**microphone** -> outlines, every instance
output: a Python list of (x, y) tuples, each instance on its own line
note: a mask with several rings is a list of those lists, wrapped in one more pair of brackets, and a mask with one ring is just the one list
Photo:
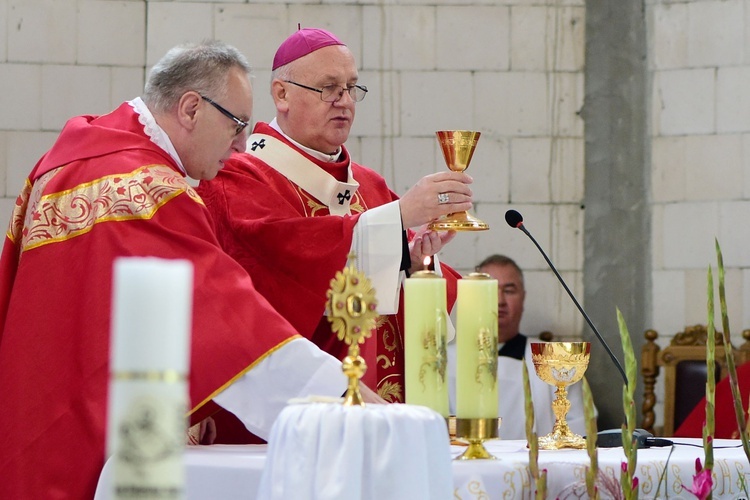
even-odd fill
[(524, 227), (522, 214), (515, 210), (508, 210), (505, 215), (505, 220), (511, 227), (518, 228), (526, 234), (536, 246), (557, 278), (576, 306), (594, 333), (601, 344), (603, 346), (622, 376), (625, 386), (628, 383), (626, 374), (620, 363), (601, 335), (579, 303), (559, 273), (542, 248), (528, 230)]

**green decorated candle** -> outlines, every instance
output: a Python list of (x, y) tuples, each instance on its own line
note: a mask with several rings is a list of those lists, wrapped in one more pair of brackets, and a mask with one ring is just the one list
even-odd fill
[(456, 369), (457, 379), (456, 410), (457, 418), (498, 418), (497, 366), (498, 360), (498, 328), (497, 321), (498, 285), (496, 280), (483, 273), (473, 273), (458, 282), (457, 313), (457, 365)]
[(446, 280), (431, 271), (424, 270), (415, 273), (404, 282), (405, 362), (406, 403), (427, 406), (445, 417), (449, 415), (446, 348), (447, 342)]

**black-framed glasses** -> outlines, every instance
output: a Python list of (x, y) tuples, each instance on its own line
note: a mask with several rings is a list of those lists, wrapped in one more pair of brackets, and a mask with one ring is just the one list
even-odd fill
[(364, 99), (368, 90), (366, 86), (357, 84), (348, 87), (344, 87), (334, 84), (325, 86), (321, 88), (316, 88), (308, 86), (289, 80), (283, 80), (287, 83), (290, 83), (299, 87), (319, 93), (322, 101), (327, 102), (336, 102), (343, 97), (344, 92), (347, 92), (355, 102), (359, 102)]
[(235, 129), (235, 135), (239, 135), (249, 124), (249, 122), (244, 121), (237, 117), (220, 105), (211, 99), (205, 96), (201, 95), (202, 100), (203, 99), (213, 106), (220, 112), (227, 117), (234, 121), (237, 125)]

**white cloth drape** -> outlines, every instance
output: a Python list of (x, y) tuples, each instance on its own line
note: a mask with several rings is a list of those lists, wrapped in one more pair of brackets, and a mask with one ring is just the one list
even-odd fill
[(268, 455), (258, 494), (262, 499), (331, 500), (336, 499), (388, 500), (452, 499), (453, 486), (450, 447), (445, 419), (426, 407), (398, 404), (361, 407), (345, 407), (339, 404), (313, 403), (287, 406), (275, 423), (269, 440)]

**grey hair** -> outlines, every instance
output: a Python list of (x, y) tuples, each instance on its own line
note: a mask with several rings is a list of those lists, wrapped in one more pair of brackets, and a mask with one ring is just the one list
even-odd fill
[(270, 78), (271, 84), (276, 78), (283, 81), (292, 79), (292, 66), (294, 61), (290, 62), (272, 71), (271, 76), (271, 80)]
[(221, 99), (226, 95), (229, 69), (238, 68), (249, 74), (251, 68), (245, 56), (232, 46), (218, 40), (206, 40), (196, 44), (183, 44), (170, 49), (152, 68), (146, 83), (142, 98), (152, 111), (165, 112), (174, 108), (185, 93), (189, 91), (194, 91), (213, 99)]
[(521, 279), (522, 285), (524, 281), (523, 272), (521, 269), (513, 259), (504, 255), (497, 254), (493, 254), (486, 258), (476, 266), (475, 270), (479, 271), (483, 268), (490, 265), (502, 266), (508, 266), (514, 268), (518, 273)]

